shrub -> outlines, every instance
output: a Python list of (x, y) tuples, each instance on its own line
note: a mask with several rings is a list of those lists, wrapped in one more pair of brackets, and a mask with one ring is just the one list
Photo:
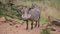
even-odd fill
[(3, 13), (0, 9), (0, 16), (3, 16)]
[(50, 29), (46, 28), (44, 29), (42, 29), (40, 33), (41, 34), (50, 34)]

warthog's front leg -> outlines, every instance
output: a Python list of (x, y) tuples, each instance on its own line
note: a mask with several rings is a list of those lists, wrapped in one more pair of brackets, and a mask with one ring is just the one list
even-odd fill
[(26, 21), (27, 26), (26, 27), (26, 31), (28, 28), (28, 21)]
[(38, 26), (39, 28), (40, 24), (38, 21)]

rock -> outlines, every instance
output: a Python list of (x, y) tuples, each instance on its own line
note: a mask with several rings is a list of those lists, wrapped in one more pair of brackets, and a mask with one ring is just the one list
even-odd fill
[(50, 24), (58, 26), (60, 26), (60, 20), (52, 16), (48, 16), (48, 21), (49, 19)]
[(60, 32), (59, 30), (58, 32)]
[(22, 25), (25, 23), (23, 22), (18, 22)]
[(43, 30), (44, 29), (47, 28), (49, 24), (47, 21), (46, 23), (45, 23), (41, 26)]
[(1, 16), (3, 17), (0, 17), (0, 22), (5, 22), (6, 21), (5, 17)]
[(51, 31), (56, 31), (56, 29), (55, 28), (51, 28)]
[(13, 26), (14, 25), (10, 23), (9, 25)]
[(58, 26), (60, 26), (60, 22), (58, 21), (53, 21), (53, 25), (54, 24)]
[(18, 28), (18, 26), (15, 27)]

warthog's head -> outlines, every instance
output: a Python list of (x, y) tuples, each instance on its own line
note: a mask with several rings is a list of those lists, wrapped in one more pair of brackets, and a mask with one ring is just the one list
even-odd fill
[(31, 13), (30, 15), (28, 10), (30, 10), (26, 7), (25, 6), (22, 10), (22, 16), (21, 16), (23, 20), (26, 20), (30, 18), (31, 17)]

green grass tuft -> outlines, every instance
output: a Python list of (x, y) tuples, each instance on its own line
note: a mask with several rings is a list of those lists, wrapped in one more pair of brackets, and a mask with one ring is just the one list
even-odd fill
[(40, 32), (40, 34), (50, 34), (50, 29), (46, 28), (44, 30), (43, 28)]

